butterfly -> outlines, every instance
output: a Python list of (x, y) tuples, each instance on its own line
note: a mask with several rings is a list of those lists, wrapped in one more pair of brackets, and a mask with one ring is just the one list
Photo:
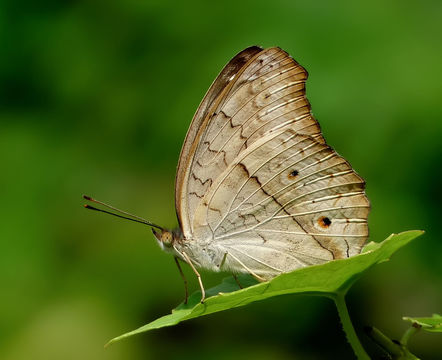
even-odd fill
[[(283, 50), (277, 47), (267, 48), (252, 46), (238, 53), (224, 68), (210, 87), (195, 114), (182, 147), (176, 174), (175, 191), (175, 203), (179, 226), (172, 231), (86, 196), (85, 198), (127, 215), (129, 219), (150, 225), (161, 249), (173, 255), (186, 284), (178, 259), (190, 265), (198, 278), (203, 302), (205, 298), (205, 290), (198, 269), (250, 274), (260, 281), (266, 281), (280, 274), (304, 267), (359, 254), (368, 236), (367, 218), (371, 207), (365, 192), (365, 183), (347, 161), (326, 144), (305, 94), (305, 84), (308, 72)], [(106, 212), (86, 204), (91, 209)]]

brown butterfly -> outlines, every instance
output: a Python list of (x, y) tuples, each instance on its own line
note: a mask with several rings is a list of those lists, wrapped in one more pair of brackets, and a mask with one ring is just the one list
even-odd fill
[[(88, 197), (85, 198), (129, 216), (131, 220), (142, 222), (160, 231), (153, 230), (161, 248), (173, 255), (183, 276), (178, 259), (190, 265), (199, 279), (203, 301), (206, 295), (197, 268), (235, 273), (249, 273), (259, 280), (264, 281), (299, 268), (359, 254), (368, 236), (367, 218), (370, 207), (365, 191), (365, 182), (352, 168), (349, 163), (326, 144), (317, 121), (312, 117), (310, 105), (305, 95), (306, 70), (279, 47), (264, 49), (254, 46), (241, 51), (222, 70), (203, 99), (192, 121), (182, 148), (176, 175), (175, 200), (179, 229), (172, 231)], [(105, 211), (86, 205), (93, 210)]]

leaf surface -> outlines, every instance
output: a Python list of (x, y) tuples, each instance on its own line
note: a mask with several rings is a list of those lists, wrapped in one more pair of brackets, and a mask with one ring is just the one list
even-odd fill
[(423, 234), (423, 231), (415, 230), (391, 235), (381, 243), (370, 242), (364, 248), (361, 254), (345, 259), (331, 261), (323, 264), (298, 269), (290, 273), (282, 274), (267, 282), (257, 283), (250, 275), (240, 275), (239, 280), (242, 285), (247, 286), (240, 290), (233, 277), (225, 278), (222, 283), (206, 291), (206, 299), (204, 303), (200, 303), (201, 294), (198, 290), (190, 296), (187, 304), (181, 304), (170, 314), (157, 319), (137, 329), (112, 339), (108, 344), (110, 344), (128, 337), (151, 330), (175, 325), (183, 321), (245, 305), (257, 301), (284, 294), (312, 294), (328, 296), (347, 290), (364, 272), (376, 264), (388, 260), (393, 253), (414, 239)]

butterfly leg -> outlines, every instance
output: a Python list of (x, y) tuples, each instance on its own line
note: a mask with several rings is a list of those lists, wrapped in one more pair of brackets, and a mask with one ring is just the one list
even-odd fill
[(184, 304), (187, 304), (188, 298), (188, 291), (187, 280), (183, 272), (180, 264), (179, 261), (178, 257), (174, 257), (175, 262), (177, 266), (181, 276), (184, 282), (185, 292), (185, 297)]
[(205, 297), (205, 290), (202, 282), (201, 277), (198, 271), (197, 271), (188, 255), (184, 252), (182, 252), (183, 255), (185, 259), (191, 267), (192, 269), (195, 273), (198, 279), (202, 295), (201, 299), (201, 303), (204, 303)]
[[(218, 264), (218, 268), (221, 269), (223, 265), (224, 265), (227, 258), (228, 252), (225, 252), (225, 253), (221, 262), (219, 266)], [(234, 279), (238, 285), (241, 290), (243, 288), (241, 284), (238, 279), (237, 275), (233, 273), (232, 274), (232, 275)]]
[(229, 255), (233, 257), (240, 265), (244, 267), (245, 270), (259, 281), (262, 282), (266, 281), (266, 280), (258, 275), (249, 268), (241, 261), (236, 257), (233, 254), (229, 253)]
[(239, 281), (239, 280), (236, 274), (232, 274), (233, 277), (238, 285), (240, 289), (243, 289), (243, 287)]

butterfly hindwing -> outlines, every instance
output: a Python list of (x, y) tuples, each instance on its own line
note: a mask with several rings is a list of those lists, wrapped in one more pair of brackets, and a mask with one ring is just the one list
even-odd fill
[(264, 277), (275, 269), (282, 273), (300, 266), (311, 265), (338, 258), (343, 258), (359, 253), (368, 233), (366, 218), (368, 214), (369, 205), (364, 193), (364, 182), (352, 169), (348, 163), (327, 145), (319, 143), (309, 136), (297, 134), (289, 127), (265, 136), (246, 151), (215, 181), (198, 208), (195, 217), (199, 222), (195, 225), (194, 234), (196, 238), (212, 238), (213, 245), (219, 247), (221, 251), (243, 259), (246, 266), (257, 274)]

